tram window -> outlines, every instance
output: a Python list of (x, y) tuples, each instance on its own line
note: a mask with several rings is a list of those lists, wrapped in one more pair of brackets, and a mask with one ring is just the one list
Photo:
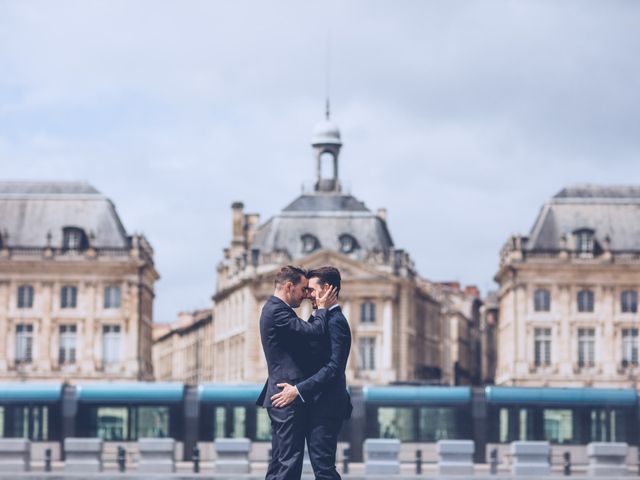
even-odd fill
[(400, 407), (379, 407), (378, 412), (379, 438), (394, 438), (403, 441), (415, 441), (414, 424), (414, 411), (412, 408)]
[(531, 409), (521, 408), (513, 408), (500, 408), (499, 413), (499, 443), (508, 443), (519, 440), (521, 441), (534, 440), (533, 427), (533, 413)]
[(158, 438), (168, 437), (169, 427), (169, 407), (138, 407), (137, 418), (137, 438), (147, 437)]
[(13, 412), (13, 433), (12, 437), (19, 438), (28, 438), (29, 434), (29, 407), (16, 407)]
[(419, 420), (419, 441), (434, 442), (443, 439), (452, 439), (459, 438), (459, 432), (457, 431), (455, 410), (451, 408), (421, 408)]
[(214, 412), (214, 438), (225, 438), (225, 430), (226, 418), (225, 407), (219, 406), (220, 407), (215, 407)]
[(611, 426), (611, 442), (627, 442), (627, 436), (628, 416), (622, 411), (618, 411), (614, 410), (610, 412), (611, 414), (610, 424)]
[(545, 440), (549, 441), (552, 443), (565, 444), (574, 442), (573, 414), (572, 410), (566, 409), (544, 409), (543, 414)]
[(267, 441), (271, 440), (271, 426), (267, 411), (265, 408), (258, 408), (256, 411), (257, 416), (256, 423), (256, 441)]
[(615, 410), (593, 409), (590, 413), (590, 424), (591, 428), (590, 433), (590, 441), (595, 442), (626, 442), (626, 425), (624, 412), (620, 412)]
[(49, 408), (45, 405), (43, 408), (42, 406), (41, 423), (41, 440), (45, 441), (49, 439), (49, 433), (48, 429), (49, 423)]
[(231, 438), (241, 438), (246, 436), (246, 407), (233, 407), (233, 429), (231, 433)]
[(33, 423), (32, 440), (40, 440), (41, 415), (39, 414), (41, 413), (40, 409), (36, 408), (35, 407), (32, 411)]
[(97, 407), (97, 436), (106, 441), (117, 441), (128, 440), (128, 411), (127, 407)]

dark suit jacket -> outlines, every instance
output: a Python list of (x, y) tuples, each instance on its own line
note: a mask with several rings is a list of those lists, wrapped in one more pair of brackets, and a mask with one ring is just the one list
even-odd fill
[[(310, 359), (307, 365), (311, 367), (313, 374), (308, 378), (296, 384), (298, 390), (304, 401), (312, 404), (312, 415), (321, 417), (336, 418), (349, 418), (352, 410), (350, 398), (347, 389), (345, 372), (351, 345), (351, 332), (347, 321), (339, 307), (328, 312), (327, 323), (328, 333), (323, 337), (311, 339), (305, 343), (309, 346), (308, 353)], [(311, 324), (315, 324), (320, 319), (315, 318)]]
[[(309, 323), (297, 317), (292, 308), (275, 296), (271, 296), (263, 307), (260, 319), (260, 330), (261, 340), (268, 368), (268, 378), (256, 404), (265, 407), (271, 407), (271, 397), (282, 390), (275, 385), (285, 382), (294, 385), (305, 379), (307, 375), (293, 354), (305, 338), (320, 338), (326, 333), (326, 309), (317, 310), (316, 321)], [(301, 403), (299, 396), (295, 401)]]

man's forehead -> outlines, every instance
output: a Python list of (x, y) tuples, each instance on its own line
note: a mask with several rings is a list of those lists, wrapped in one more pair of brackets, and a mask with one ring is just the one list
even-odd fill
[(309, 282), (307, 278), (303, 276), (301, 278), (300, 285), (304, 288), (308, 286)]

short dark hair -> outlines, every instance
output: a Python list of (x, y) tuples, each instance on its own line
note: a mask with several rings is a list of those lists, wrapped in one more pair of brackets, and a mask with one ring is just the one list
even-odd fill
[(341, 283), (341, 276), (339, 271), (337, 268), (330, 266), (325, 266), (310, 270), (307, 274), (308, 279), (314, 278), (318, 278), (321, 285), (328, 284), (336, 288), (336, 293), (340, 293)]
[(294, 285), (298, 285), (303, 277), (306, 277), (307, 272), (303, 268), (288, 265), (281, 268), (278, 272), (275, 277), (275, 286), (283, 286), (286, 282), (290, 281)]

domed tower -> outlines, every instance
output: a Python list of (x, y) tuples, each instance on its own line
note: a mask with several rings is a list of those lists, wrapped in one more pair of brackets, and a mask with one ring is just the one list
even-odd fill
[[(312, 146), (315, 153), (317, 164), (317, 180), (314, 187), (316, 192), (341, 192), (341, 187), (338, 176), (338, 162), (340, 150), (342, 145), (341, 136), (338, 126), (331, 121), (329, 105), (327, 101), (326, 118), (314, 127), (312, 138)], [(322, 163), (327, 160), (331, 161), (333, 166), (333, 178), (322, 178)]]

